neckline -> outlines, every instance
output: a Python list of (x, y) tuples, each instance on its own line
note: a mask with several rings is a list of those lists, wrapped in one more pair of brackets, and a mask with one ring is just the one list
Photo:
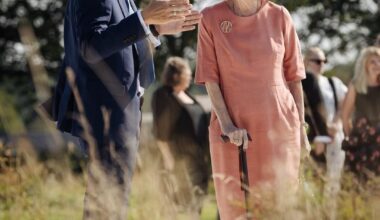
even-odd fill
[(182, 91), (194, 102), (192, 103), (187, 103), (183, 102), (183, 100), (178, 96), (179, 95), (173, 92), (174, 90), (172, 92), (173, 97), (181, 104), (184, 105), (191, 104), (189, 105), (197, 104), (197, 102), (195, 98), (190, 95), (190, 92), (189, 94), (187, 90)]
[(227, 0), (225, 0), (224, 3), (224, 4), (226, 7), (229, 13), (233, 15), (235, 17), (242, 19), (247, 19), (252, 18), (258, 16), (259, 12), (260, 14), (262, 10), (263, 11), (264, 8), (268, 5), (270, 1), (268, 0), (261, 0), (265, 2), (261, 5), (261, 6), (256, 12), (251, 15), (247, 16), (240, 16), (236, 14), (235, 13), (230, 7)]
[(380, 89), (380, 85), (376, 85), (370, 86), (368, 84), (367, 88), (370, 89)]

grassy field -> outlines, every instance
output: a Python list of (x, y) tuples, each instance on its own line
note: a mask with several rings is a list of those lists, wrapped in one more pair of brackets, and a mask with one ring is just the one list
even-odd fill
[[(0, 220), (33, 220), (37, 219), (56, 220), (65, 220), (69, 219), (74, 220), (82, 218), (83, 201), (85, 190), (85, 176), (76, 176), (68, 172), (63, 174), (49, 173), (45, 166), (35, 165), (32, 169), (26, 168), (4, 171), (0, 176)], [(129, 220), (152, 219), (167, 219), (163, 216), (168, 216), (170, 210), (165, 210), (165, 206), (170, 206), (168, 202), (162, 203), (163, 193), (157, 190), (154, 179), (154, 176), (148, 177), (143, 172), (135, 175), (132, 194)], [(206, 199), (202, 215), (202, 220), (211, 220), (216, 218), (216, 207), (212, 194)], [(177, 219), (190, 219), (183, 215), (179, 215)], [(147, 181), (153, 184), (146, 184)], [(142, 186), (141, 187), (141, 183), (146, 183)]]
[[(70, 219), (74, 220), (82, 218), (83, 201), (85, 190), (85, 175), (72, 173), (70, 164), (66, 158), (52, 159), (41, 163), (29, 158), (20, 165), (1, 169), (0, 178), (0, 220), (63, 220)], [(131, 201), (128, 220), (167, 220), (171, 219), (186, 220), (192, 218), (184, 214), (173, 214), (174, 207), (159, 187), (160, 170), (157, 169), (159, 160), (142, 154), (146, 158), (134, 176)], [(269, 204), (260, 211), (260, 219), (327, 219), (329, 209), (323, 201), (322, 196), (323, 180), (305, 163), (306, 168), (303, 172), (305, 180), (301, 185), (301, 192), (293, 203), (289, 205), (289, 198), (285, 199), (287, 205), (279, 206)], [(371, 219), (375, 220), (380, 219), (379, 211), (380, 205), (379, 182), (374, 180), (364, 185), (355, 183), (355, 179), (346, 174), (342, 181), (342, 189), (338, 198), (338, 204), (337, 219)], [(204, 203), (201, 220), (216, 220), (216, 207), (212, 187), (210, 183), (210, 193)]]

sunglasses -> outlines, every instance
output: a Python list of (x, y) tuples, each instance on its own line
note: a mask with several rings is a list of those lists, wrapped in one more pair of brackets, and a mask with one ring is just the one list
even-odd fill
[(328, 62), (326, 58), (325, 60), (319, 59), (311, 59), (309, 60), (319, 65), (323, 64), (322, 63), (326, 64)]

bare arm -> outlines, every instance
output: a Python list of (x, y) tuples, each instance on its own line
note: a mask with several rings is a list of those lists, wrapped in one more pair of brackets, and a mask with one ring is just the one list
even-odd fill
[(336, 135), (339, 130), (338, 125), (338, 124), (342, 119), (342, 115), (343, 101), (345, 100), (342, 100), (338, 102), (338, 109), (334, 116), (332, 123), (329, 124), (328, 122), (327, 127), (327, 131), (330, 137), (335, 138)]
[(163, 141), (157, 140), (157, 144), (160, 151), (163, 157), (164, 166), (166, 170), (172, 171), (174, 168), (175, 162), (174, 157), (171, 152), (168, 143)]
[(354, 86), (351, 84), (350, 83), (347, 94), (344, 100), (342, 110), (342, 119), (343, 127), (345, 135), (349, 135), (350, 132), (352, 128), (351, 120), (351, 115), (354, 109), (354, 105), (356, 97), (356, 94)]
[[(301, 81), (294, 81), (292, 82), (288, 82), (289, 89), (293, 97), (296, 104), (297, 109), (299, 114), (299, 119), (301, 123), (305, 123), (304, 116), (304, 109), (303, 92), (302, 85)], [(306, 150), (309, 151), (310, 151), (311, 148), (308, 140), (306, 131), (302, 125), (301, 128), (301, 147)]]
[(299, 114), (299, 119), (302, 124), (304, 121), (304, 106), (303, 95), (303, 91), (301, 81), (296, 81), (294, 82), (288, 82), (289, 89), (293, 97), (296, 104), (297, 109)]
[(228, 133), (225, 131), (229, 130), (228, 128), (233, 124), (229, 114), (222, 95), (219, 85), (216, 83), (206, 83), (206, 88), (211, 100), (212, 106), (216, 114), (220, 124), (223, 133)]
[(240, 129), (235, 126), (232, 121), (227, 109), (220, 87), (218, 83), (210, 82), (209, 84), (208, 81), (205, 85), (208, 93), (210, 97), (213, 109), (219, 121), (223, 134), (227, 135), (230, 139), (231, 143), (232, 143), (238, 146), (244, 143), (245, 150), (248, 146), (248, 142), (247, 131), (244, 129)]

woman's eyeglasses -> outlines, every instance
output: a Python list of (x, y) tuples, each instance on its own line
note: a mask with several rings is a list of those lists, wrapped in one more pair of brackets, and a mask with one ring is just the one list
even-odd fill
[(326, 64), (328, 62), (326, 58), (325, 60), (319, 59), (311, 59), (309, 60), (319, 65), (322, 65), (322, 63)]

